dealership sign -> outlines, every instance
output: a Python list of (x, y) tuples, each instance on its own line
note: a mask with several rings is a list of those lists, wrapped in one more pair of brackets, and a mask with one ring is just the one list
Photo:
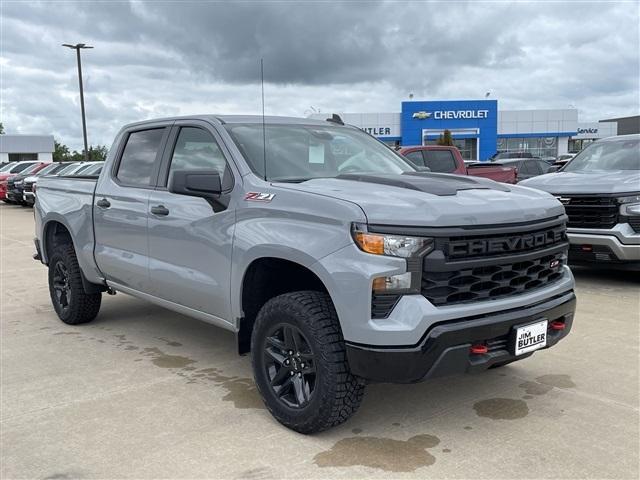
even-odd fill
[(432, 118), (436, 120), (461, 119), (487, 119), (489, 110), (439, 110), (432, 112), (420, 111), (413, 113), (412, 118), (423, 120), (424, 119)]

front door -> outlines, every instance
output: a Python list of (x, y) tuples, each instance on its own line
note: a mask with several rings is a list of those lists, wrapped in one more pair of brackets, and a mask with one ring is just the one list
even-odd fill
[(113, 170), (102, 175), (96, 189), (93, 208), (94, 214), (95, 248), (94, 253), (97, 266), (109, 281), (145, 293), (149, 293), (147, 235), (148, 213), (148, 201), (156, 181), (163, 147), (170, 128), (160, 127), (125, 133), (123, 140), (117, 152)]
[(230, 280), (232, 241), (235, 221), (235, 213), (232, 206), (213, 205), (203, 198), (170, 193), (167, 188), (173, 172), (177, 170), (217, 170), (221, 176), (223, 188), (227, 193), (233, 189), (234, 178), (222, 150), (216, 133), (205, 124), (184, 121), (176, 123), (168, 143), (164, 171), (160, 175), (158, 188), (152, 192), (149, 201), (149, 272), (155, 295), (161, 298), (205, 313), (230, 322)]

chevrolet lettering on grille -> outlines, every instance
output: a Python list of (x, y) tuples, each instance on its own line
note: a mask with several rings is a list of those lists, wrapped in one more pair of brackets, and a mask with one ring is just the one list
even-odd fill
[(484, 239), (481, 238), (453, 241), (448, 242), (448, 253), (449, 257), (463, 257), (514, 252), (532, 250), (551, 245), (565, 241), (566, 237), (565, 229), (562, 227), (540, 232)]

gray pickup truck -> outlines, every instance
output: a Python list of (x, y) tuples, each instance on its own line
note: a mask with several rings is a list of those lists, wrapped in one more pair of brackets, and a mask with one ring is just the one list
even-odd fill
[(587, 264), (636, 270), (640, 270), (640, 135), (623, 135), (599, 140), (589, 145), (557, 172), (525, 180), (519, 184), (553, 193), (564, 204), (568, 218), (568, 235), (570, 242), (569, 260), (573, 264)]
[(239, 354), (250, 353), (256, 384), (269, 410), (283, 425), (302, 433), (316, 432), (343, 423), (359, 407), (367, 381), (408, 383), (448, 374), (481, 371), (530, 356), (536, 350), (555, 345), (571, 328), (575, 308), (574, 279), (566, 263), (568, 245), (563, 204), (547, 193), (479, 178), (421, 172), (382, 143), (335, 117), (326, 121), (292, 118), (212, 115), (156, 120), (128, 125), (118, 133), (99, 178), (44, 178), (39, 182), (35, 213), (37, 259), (48, 265), (51, 300), (60, 319), (69, 324), (88, 322), (98, 315), (102, 292), (123, 292), (235, 332)]

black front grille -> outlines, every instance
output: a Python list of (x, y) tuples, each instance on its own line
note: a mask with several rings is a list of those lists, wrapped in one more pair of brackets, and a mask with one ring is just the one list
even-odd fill
[(633, 230), (637, 233), (640, 233), (640, 217), (629, 217), (628, 222)]
[(614, 227), (618, 222), (618, 215), (619, 205), (614, 197), (580, 196), (562, 196), (558, 198), (564, 204), (566, 212), (568, 216), (568, 228), (584, 228), (607, 229)]
[(32, 192), (33, 183), (24, 183), (23, 186), (23, 191), (26, 192)]
[(437, 306), (476, 301), (491, 300), (533, 291), (561, 278), (562, 274), (562, 267), (566, 262), (566, 252), (562, 251), (529, 260), (466, 268), (438, 272), (425, 269), (423, 273), (421, 289), (422, 294), (433, 304)]

